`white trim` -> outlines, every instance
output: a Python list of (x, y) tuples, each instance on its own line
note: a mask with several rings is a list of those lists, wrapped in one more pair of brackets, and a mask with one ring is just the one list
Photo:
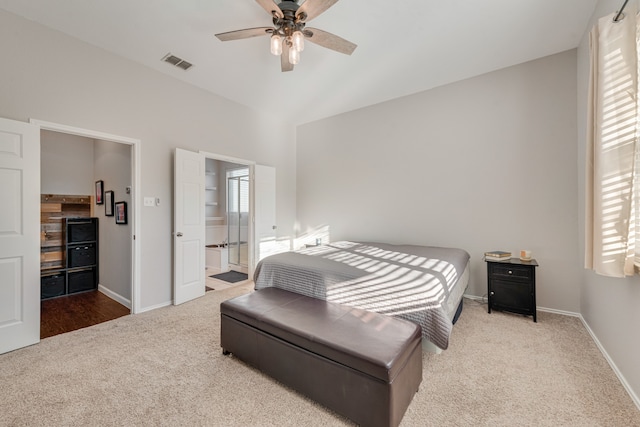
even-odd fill
[(463, 298), (466, 298), (472, 300), (479, 301), (486, 304), (485, 297), (481, 297), (473, 295), (467, 294), (463, 294)]
[(550, 308), (542, 307), (537, 306), (537, 311), (545, 312), (562, 315), (573, 317), (581, 317), (580, 313), (573, 312), (554, 309)]
[(255, 162), (249, 165), (249, 181), (250, 182), (249, 189), (249, 202), (250, 206), (249, 221), (249, 233), (250, 239), (248, 250), (248, 269), (247, 273), (249, 277), (253, 277), (256, 265), (256, 261), (255, 257), (257, 240), (256, 236), (255, 221), (256, 200), (255, 191)]
[(141, 140), (136, 140), (137, 142), (132, 143), (133, 148), (132, 177), (133, 179), (131, 195), (134, 207), (134, 215), (132, 216), (133, 240), (133, 249), (132, 278), (133, 282), (132, 289), (132, 299), (131, 306), (132, 314), (136, 314), (142, 312), (141, 303), (141, 244), (141, 226), (139, 226), (141, 218), (142, 208), (141, 184), (142, 180), (141, 153)]
[(30, 123), (40, 127), (41, 129), (80, 136), (89, 138), (98, 139), (122, 143), (132, 145), (140, 142), (140, 140), (116, 135), (74, 127), (40, 120), (34, 119), (30, 119)]
[(223, 161), (227, 162), (240, 164), (248, 166), (255, 165), (256, 163), (255, 161), (251, 161), (247, 160), (218, 154), (200, 150), (199, 153), (203, 155), (207, 158)]
[[(546, 312), (562, 315), (573, 317), (582, 317), (579, 313), (567, 311), (560, 310), (549, 308), (537, 306), (536, 309), (537, 311)], [(482, 303), (487, 304), (488, 302), (486, 298), (468, 294), (464, 294), (463, 297), (471, 300), (478, 301)]]
[(140, 306), (141, 297), (140, 299), (141, 274), (140, 270), (141, 260), (141, 227), (139, 227), (139, 214), (141, 213), (142, 201), (140, 196), (141, 180), (141, 140), (107, 133), (80, 128), (34, 119), (30, 119), (30, 123), (37, 126), (42, 130), (47, 130), (90, 138), (131, 145), (133, 153), (132, 160), (132, 192), (131, 197), (133, 208), (129, 213), (129, 217), (132, 228), (132, 300), (130, 306), (133, 315), (143, 311)]
[(595, 334), (581, 314), (576, 315), (582, 322), (584, 326), (610, 366), (637, 407), (640, 411), (640, 398), (633, 390), (626, 380), (626, 379), (620, 371), (613, 360), (608, 354), (604, 347), (600, 342)]
[(156, 309), (165, 307), (170, 306), (173, 304), (173, 300), (166, 302), (142, 308), (140, 310), (137, 314), (138, 314), (154, 310)]
[(108, 297), (114, 300), (128, 308), (131, 309), (131, 301), (114, 292), (100, 284), (98, 286), (98, 291), (99, 291)]

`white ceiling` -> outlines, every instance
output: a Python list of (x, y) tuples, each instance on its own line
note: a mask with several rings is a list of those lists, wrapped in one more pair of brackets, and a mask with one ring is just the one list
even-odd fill
[[(351, 57), (308, 43), (295, 70), (287, 73), (281, 73), (279, 58), (270, 54), (268, 36), (221, 43), (213, 34), (246, 28), (272, 25), (270, 16), (253, 0), (0, 0), (0, 8), (53, 28), (181, 80), (258, 110), (275, 112), (291, 119), (292, 123), (299, 124), (363, 107), (570, 49), (578, 45), (598, 0), (342, 0), (308, 24), (342, 37), (359, 45)], [(169, 52), (194, 64), (190, 70), (184, 71), (160, 61)]]

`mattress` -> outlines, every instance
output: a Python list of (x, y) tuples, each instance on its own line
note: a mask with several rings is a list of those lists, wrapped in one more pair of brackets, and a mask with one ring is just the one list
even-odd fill
[(309, 296), (343, 304), (349, 306), (405, 319), (421, 325), (423, 337), (442, 349), (448, 348), (453, 318), (467, 286), (469, 277), (469, 254), (462, 249), (409, 245), (394, 245), (378, 243), (341, 241), (326, 245), (273, 255), (264, 259), (257, 265), (254, 275), (255, 288), (260, 289), (272, 286)]

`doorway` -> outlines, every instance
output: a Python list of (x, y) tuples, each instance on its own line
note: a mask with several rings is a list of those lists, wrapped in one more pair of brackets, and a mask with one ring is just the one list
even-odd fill
[(207, 155), (205, 162), (206, 177), (205, 186), (205, 215), (206, 219), (205, 232), (205, 261), (206, 286), (207, 290), (219, 290), (234, 286), (248, 279), (249, 264), (248, 260), (250, 237), (249, 229), (250, 207), (250, 166), (239, 160), (219, 157), (214, 155)]
[[(39, 126), (41, 135), (41, 170), (43, 181), (40, 189), (41, 194), (50, 193), (53, 188), (60, 189), (57, 193), (73, 192), (78, 193), (80, 189), (69, 184), (69, 180), (77, 180), (76, 171), (82, 164), (75, 163), (76, 169), (68, 167), (66, 179), (63, 170), (53, 171), (44, 169), (60, 167), (52, 165), (51, 158), (64, 163), (65, 148), (56, 153), (56, 142), (73, 141), (92, 157), (89, 165), (85, 165), (83, 181), (89, 180), (88, 192), (94, 196), (91, 208), (91, 217), (96, 217), (99, 226), (96, 258), (97, 290), (60, 297), (60, 301), (42, 300), (41, 313), (45, 315), (68, 300), (67, 311), (78, 315), (54, 319), (53, 328), (65, 332), (65, 328), (72, 330), (109, 320), (127, 314), (139, 312), (139, 255), (140, 235), (136, 236), (139, 199), (137, 190), (140, 179), (139, 140), (56, 124), (32, 120), (33, 124)], [(125, 202), (128, 207), (126, 224), (117, 224), (113, 216), (113, 205), (107, 202)], [(98, 180), (104, 199), (98, 204), (97, 196)], [(50, 188), (51, 182), (44, 180), (56, 175), (59, 181)], [(49, 152), (46, 156), (42, 155), (46, 145)], [(74, 157), (69, 154), (67, 145), (66, 157)], [(42, 328), (47, 320), (43, 316), (42, 323)], [(48, 331), (42, 331), (50, 335), (51, 324)], [(52, 144), (47, 143), (52, 139)]]
[[(40, 130), (41, 206), (41, 270), (40, 337), (45, 338), (104, 322), (130, 313), (131, 289), (131, 252), (128, 225), (122, 226), (116, 224), (112, 215), (115, 200), (131, 204), (130, 195), (126, 189), (131, 187), (131, 146), (117, 143), (46, 130)], [(100, 183), (99, 194), (94, 183)]]

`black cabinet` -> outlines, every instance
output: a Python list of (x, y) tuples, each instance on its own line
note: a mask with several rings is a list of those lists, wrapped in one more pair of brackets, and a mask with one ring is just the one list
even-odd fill
[(506, 311), (533, 316), (534, 322), (537, 322), (536, 308), (536, 287), (535, 270), (538, 265), (537, 261), (533, 259), (529, 261), (522, 261), (516, 258), (512, 258), (506, 261), (487, 261), (488, 285), (488, 311), (490, 314), (492, 309)]
[(80, 218), (63, 218), (62, 237), (64, 260), (64, 267), (41, 275), (41, 298), (45, 299), (85, 291), (96, 289), (98, 285), (98, 218), (78, 217)]

